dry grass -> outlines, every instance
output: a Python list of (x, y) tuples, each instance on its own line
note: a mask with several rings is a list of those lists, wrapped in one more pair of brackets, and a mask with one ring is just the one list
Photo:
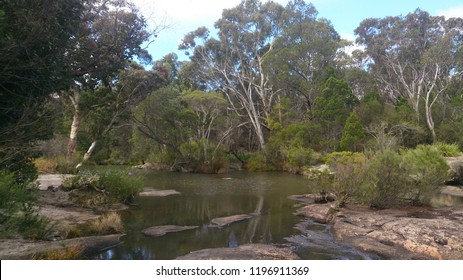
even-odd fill
[(57, 160), (53, 159), (50, 159), (42, 157), (41, 158), (37, 158), (33, 160), (33, 163), (37, 169), (39, 173), (56, 173), (58, 164)]
[(55, 250), (39, 254), (32, 255), (32, 259), (39, 260), (77, 260), (82, 258), (83, 250), (84, 252), (84, 247), (79, 244), (75, 244), (64, 247), (64, 248), (59, 250)]
[(90, 221), (89, 224), (91, 232), (95, 234), (107, 234), (122, 233), (124, 229), (122, 223), (121, 218), (119, 214), (115, 212), (111, 212), (104, 215), (98, 219)]

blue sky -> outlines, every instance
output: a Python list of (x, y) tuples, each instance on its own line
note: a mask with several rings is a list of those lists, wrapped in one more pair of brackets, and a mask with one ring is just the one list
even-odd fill
[[(155, 41), (147, 48), (155, 61), (169, 53), (176, 52), (181, 60), (186, 59), (177, 48), (185, 34), (201, 26), (212, 28), (215, 21), (220, 18), (223, 9), (234, 7), (239, 4), (242, 0), (132, 0), (147, 18), (152, 26), (166, 25), (170, 27), (160, 31)], [(444, 15), (448, 17), (463, 17), (463, 0), (391, 0), (387, 1), (379, 0), (310, 0), (319, 12), (319, 16), (330, 20), (339, 34), (345, 39), (354, 40), (354, 30), (365, 18), (382, 18), (388, 16), (405, 15), (419, 8), (428, 12), (432, 15)], [(285, 5), (289, 0), (273, 0)]]

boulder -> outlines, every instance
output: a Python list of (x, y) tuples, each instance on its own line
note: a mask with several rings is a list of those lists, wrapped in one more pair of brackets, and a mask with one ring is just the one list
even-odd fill
[(165, 225), (161, 226), (155, 226), (142, 230), (142, 233), (147, 236), (158, 237), (158, 236), (162, 236), (168, 233), (184, 231), (198, 228), (198, 226), (188, 226), (168, 225)]
[(460, 157), (445, 157), (446, 161), (450, 168), (449, 171), (449, 177), (448, 182), (452, 182), (460, 184), (463, 184), (463, 156), (458, 156)]
[(300, 258), (289, 249), (285, 247), (278, 247), (274, 245), (264, 244), (247, 244), (232, 248), (222, 248), (206, 249), (192, 252), (186, 255), (176, 258), (182, 260), (295, 260)]
[(311, 219), (316, 222), (320, 223), (325, 224), (329, 222), (333, 213), (335, 212), (334, 209), (334, 204), (330, 203), (325, 203), (327, 204), (311, 204), (304, 207), (300, 209), (296, 212), (296, 215), (306, 217)]

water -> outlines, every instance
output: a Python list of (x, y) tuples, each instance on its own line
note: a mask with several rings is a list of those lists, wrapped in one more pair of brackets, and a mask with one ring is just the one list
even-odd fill
[[(153, 172), (146, 175), (146, 187), (158, 189), (174, 189), (182, 194), (165, 197), (138, 197), (135, 202), (138, 206), (122, 212), (121, 214), (127, 235), (123, 237), (123, 244), (96, 256), (95, 259), (172, 259), (196, 250), (221, 247), (233, 247), (248, 243), (260, 243), (287, 244), (304, 259), (361, 259), (369, 257), (346, 245), (336, 243), (333, 239), (329, 226), (312, 223), (293, 214), (299, 204), (286, 198), (290, 195), (310, 193), (308, 180), (301, 176), (283, 173), (255, 173), (239, 172), (220, 175), (185, 174), (165, 172)], [(198, 229), (166, 234), (160, 237), (145, 237), (140, 230), (156, 225), (196, 225)], [(214, 218), (246, 213), (261, 213), (252, 219), (233, 224), (225, 228), (210, 227), (210, 221)]]

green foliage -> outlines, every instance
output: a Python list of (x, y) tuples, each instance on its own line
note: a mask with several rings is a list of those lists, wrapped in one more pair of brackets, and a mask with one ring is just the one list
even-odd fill
[(76, 200), (84, 206), (89, 207), (103, 207), (120, 202), (126, 203), (131, 202), (134, 196), (143, 190), (143, 178), (139, 176), (131, 176), (121, 172), (107, 172), (84, 175), (77, 175), (66, 178), (63, 182), (63, 187), (68, 190), (78, 190), (78, 192), (72, 192)]
[(416, 204), (429, 204), (431, 199), (439, 190), (444, 183), (447, 177), (449, 168), (438, 147), (427, 145), (420, 145), (415, 149), (406, 151), (403, 156), (403, 164), (405, 167), (406, 174), (409, 174), (408, 180), (409, 192), (406, 197)]
[(47, 218), (42, 217), (37, 214), (37, 194), (34, 186), (26, 183), (22, 183), (18, 182), (13, 174), (0, 171), (0, 227), (2, 228), (1, 235), (4, 237), (13, 236), (17, 233), (21, 234), (24, 238), (35, 239), (46, 239), (54, 229), (54, 224), (50, 222)]
[(448, 144), (441, 142), (437, 142), (432, 145), (432, 147), (438, 151), (441, 156), (446, 157), (456, 157), (460, 155), (461, 155), (461, 151), (457, 144)]
[(390, 208), (400, 206), (404, 204), (403, 199), (408, 188), (407, 186), (409, 174), (403, 169), (401, 156), (397, 152), (387, 150), (377, 152), (369, 161), (367, 166), (365, 165), (363, 182), (359, 185), (360, 187), (355, 196), (358, 200), (365, 203), (374, 208)]
[(308, 148), (304, 148), (300, 146), (294, 146), (289, 149), (288, 152), (287, 159), (288, 157), (288, 162), (290, 165), (295, 167), (300, 170), (302, 167), (310, 165), (313, 161), (313, 155), (314, 151), (312, 149)]
[(352, 112), (349, 117), (346, 121), (340, 143), (340, 147), (342, 150), (357, 151), (362, 150), (362, 146), (363, 142), (366, 137), (364, 130), (359, 118), (355, 112)]
[(341, 200), (352, 199), (358, 202), (363, 203), (375, 208), (388, 208), (409, 205), (429, 205), (431, 199), (443, 184), (447, 175), (448, 165), (435, 147), (421, 145), (414, 149), (405, 150), (402, 154), (388, 149), (365, 155), (357, 153), (344, 152), (327, 155), (325, 159), (334, 173), (331, 184), (323, 184), (322, 191), (335, 193)]

